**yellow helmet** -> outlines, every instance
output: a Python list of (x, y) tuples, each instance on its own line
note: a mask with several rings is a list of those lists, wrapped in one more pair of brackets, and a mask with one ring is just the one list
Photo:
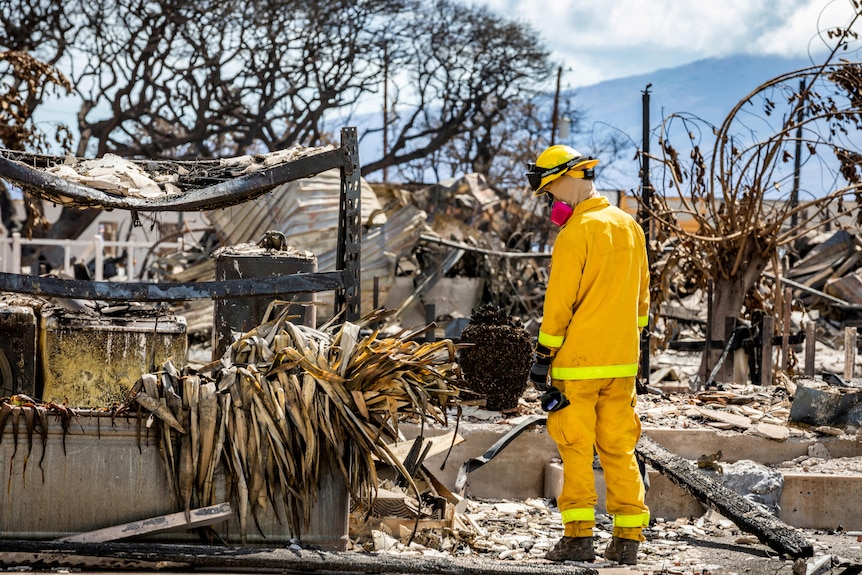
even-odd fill
[(574, 149), (565, 145), (553, 145), (545, 150), (539, 155), (535, 164), (529, 164), (526, 175), (535, 196), (545, 194), (544, 188), (550, 183), (569, 171), (575, 170), (570, 174), (574, 177), (579, 177), (591, 180), (594, 176), (593, 168), (598, 164), (599, 160), (590, 156), (584, 156)]

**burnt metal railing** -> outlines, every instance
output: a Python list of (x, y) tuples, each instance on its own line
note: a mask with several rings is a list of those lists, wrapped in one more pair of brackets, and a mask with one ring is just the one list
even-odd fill
[(0, 154), (0, 178), (7, 180), (31, 194), (66, 205), (128, 210), (134, 212), (167, 211), (195, 211), (221, 208), (251, 200), (287, 182), (308, 177), (336, 168), (340, 169), (341, 181), (336, 270), (328, 272), (299, 273), (288, 276), (199, 282), (118, 282), (75, 280), (8, 273), (0, 273), (0, 291), (52, 297), (114, 301), (126, 300), (147, 302), (258, 296), (274, 296), (303, 292), (336, 291), (335, 314), (344, 312), (344, 320), (358, 320), (360, 303), (361, 196), (357, 128), (348, 127), (341, 129), (341, 147), (300, 158), (175, 196), (147, 199), (112, 195), (59, 177)]

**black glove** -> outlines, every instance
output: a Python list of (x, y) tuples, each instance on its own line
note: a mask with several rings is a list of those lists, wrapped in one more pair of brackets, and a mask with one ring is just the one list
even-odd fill
[(534, 358), (530, 373), (530, 381), (538, 391), (545, 392), (548, 388), (548, 378), (552, 357), (552, 353), (550, 349), (541, 344), (537, 344), (534, 355)]
[(560, 410), (569, 405), (569, 401), (560, 390), (553, 386), (551, 386), (541, 395), (540, 400), (541, 406), (544, 411), (548, 412)]

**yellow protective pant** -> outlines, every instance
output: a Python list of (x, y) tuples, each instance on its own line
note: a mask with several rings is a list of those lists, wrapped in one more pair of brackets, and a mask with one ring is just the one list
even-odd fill
[(547, 427), (549, 434), (557, 445), (563, 463), (563, 486), (558, 501), (566, 536), (579, 537), (590, 535), (595, 524), (595, 507), (598, 497), (595, 489), (593, 465), (594, 451), (598, 453), (606, 485), (606, 510), (614, 519), (614, 536), (643, 541), (641, 531), (649, 522), (649, 510), (644, 501), (645, 489), (634, 452), (641, 430), (640, 420), (635, 412), (636, 394), (634, 377), (623, 378), (580, 380), (553, 380), (553, 384), (564, 393), (570, 403), (566, 408), (548, 414)]

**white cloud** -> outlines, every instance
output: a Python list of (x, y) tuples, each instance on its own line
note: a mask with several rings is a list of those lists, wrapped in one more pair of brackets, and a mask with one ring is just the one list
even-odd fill
[(474, 0), (475, 4), (486, 5), (500, 14), (528, 23), (541, 34), (554, 59), (577, 71), (571, 79), (572, 85), (586, 85), (617, 77), (646, 73), (657, 69), (677, 66), (700, 59), (746, 53), (797, 56), (824, 52), (823, 41), (816, 40), (819, 30), (847, 24), (854, 13), (852, 0), (724, 0), (720, 2), (698, 0), (605, 0), (600, 3), (577, 0)]
[(848, 0), (833, 0), (825, 4), (818, 2), (807, 2), (784, 20), (782, 27), (770, 30), (759, 37), (753, 51), (757, 53), (778, 54), (793, 56), (801, 56), (824, 53), (833, 46), (825, 31), (848, 25), (853, 14)]
[[(666, 0), (662, 3), (622, 0), (613, 3), (608, 13), (598, 13), (590, 19), (593, 25), (572, 36), (575, 45), (586, 47), (600, 46), (610, 39), (614, 46), (636, 49), (640, 46), (655, 44), (698, 52), (708, 49), (718, 49), (729, 42), (733, 42), (733, 36), (740, 33), (739, 19), (750, 21), (757, 9), (751, 4), (743, 2), (743, 6), (734, 6), (733, 2), (714, 3), (694, 2), (687, 0)], [(608, 25), (596, 25), (603, 20), (607, 20)], [(577, 25), (576, 21), (569, 20), (570, 24)]]

